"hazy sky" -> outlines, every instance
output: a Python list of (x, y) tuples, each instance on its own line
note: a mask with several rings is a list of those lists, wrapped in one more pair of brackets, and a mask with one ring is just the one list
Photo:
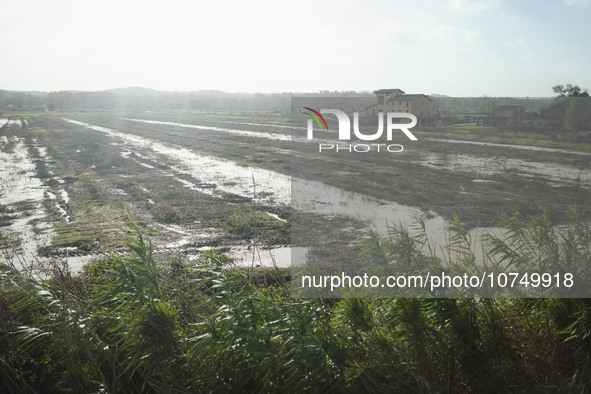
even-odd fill
[(591, 0), (520, 0), (318, 1), (119, 1), (0, 0), (0, 90), (97, 90), (133, 86), (182, 91), (212, 89), (234, 92), (313, 92), (321, 90), (373, 90), (381, 88), (400, 88), (409, 93), (438, 93), (456, 96), (551, 96), (551, 86), (560, 83), (575, 83), (591, 90), (591, 35), (588, 30), (591, 19)]

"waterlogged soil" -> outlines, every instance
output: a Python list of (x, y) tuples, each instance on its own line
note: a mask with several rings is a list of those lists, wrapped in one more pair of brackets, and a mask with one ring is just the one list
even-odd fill
[[(457, 214), (462, 222), (473, 227), (485, 227), (496, 226), (503, 215), (518, 211), (526, 215), (547, 211), (556, 223), (567, 222), (570, 206), (576, 205), (582, 219), (591, 218), (591, 201), (589, 194), (591, 155), (560, 149), (525, 149), (521, 146), (494, 144), (469, 144), (430, 138), (428, 133), (417, 133), (419, 141), (409, 141), (401, 138), (394, 142), (405, 146), (402, 153), (381, 152), (377, 155), (351, 152), (324, 152), (318, 155), (318, 143), (293, 143), (278, 140), (243, 136), (249, 131), (256, 133), (289, 134), (289, 129), (278, 121), (237, 119), (227, 115), (152, 113), (136, 114), (131, 122), (124, 116), (84, 116), (100, 125), (122, 129), (127, 133), (172, 143), (199, 152), (226, 159), (244, 166), (263, 168), (279, 173), (316, 181), (345, 190), (367, 194), (375, 198), (417, 208), (424, 212), (433, 211), (449, 219)], [(230, 128), (241, 130), (240, 135), (221, 130)], [(140, 119), (174, 124), (151, 123), (139, 122)], [(195, 126), (203, 126), (220, 130), (196, 129)]]
[[(35, 164), (27, 163), (27, 169), (16, 169), (5, 164), (1, 167), (21, 184), (34, 180), (37, 189), (35, 201), (17, 196), (18, 190), (3, 176), (6, 186), (1, 192), (13, 200), (24, 200), (27, 205), (3, 204), (0, 208), (0, 218), (10, 232), (3, 230), (2, 247), (9, 255), (3, 259), (20, 260), (12, 250), (26, 244), (31, 253), (22, 261), (22, 266), (31, 265), (35, 260), (56, 259), (73, 261), (75, 270), (90, 259), (107, 257), (108, 253), (125, 251), (124, 242), (133, 236), (135, 224), (151, 237), (156, 254), (171, 255), (180, 254), (194, 257), (210, 249), (227, 254), (239, 265), (247, 261), (255, 266), (270, 264), (285, 265), (286, 247), (290, 244), (289, 227), (291, 212), (288, 206), (290, 190), (283, 190), (281, 198), (269, 200), (269, 192), (249, 185), (245, 188), (231, 179), (221, 182), (215, 176), (221, 169), (212, 168), (217, 162), (211, 158), (200, 162), (186, 150), (168, 145), (162, 146), (155, 140), (136, 139), (75, 124), (53, 116), (39, 116), (30, 118), (29, 127), (5, 130), (3, 149), (16, 162), (21, 162), (18, 152), (39, 147), (41, 154)], [(23, 229), (17, 228), (16, 215), (29, 214), (31, 203), (38, 204), (35, 219), (47, 222), (46, 242), (33, 244)], [(262, 169), (254, 168), (246, 174), (258, 179)], [(248, 169), (228, 163), (231, 172)], [(335, 226), (336, 238), (342, 226)], [(289, 187), (288, 179), (283, 185)], [(18, 143), (7, 144), (18, 139)], [(255, 255), (250, 252), (254, 247)]]
[[(0, 137), (16, 141), (33, 153), (35, 168), (25, 173), (38, 182), (42, 197), (22, 205), (0, 204), (1, 230), (15, 225), (19, 212), (31, 211), (30, 204), (37, 204), (34, 220), (46, 223), (41, 229), (51, 239), (34, 246), (39, 256), (54, 258), (78, 256), (104, 257), (107, 252), (121, 251), (135, 224), (151, 237), (156, 253), (167, 255), (182, 254), (193, 260), (212, 248), (227, 254), (235, 263), (247, 266), (288, 265), (291, 223), (306, 224), (297, 235), (297, 247), (318, 239), (327, 240), (321, 249), (313, 251), (315, 258), (338, 263), (357, 250), (354, 241), (368, 224), (381, 231), (398, 222), (409, 226), (420, 216), (435, 242), (444, 244), (446, 222), (455, 215), (476, 234), (495, 230), (503, 216), (517, 211), (525, 215), (546, 211), (557, 225), (568, 221), (571, 206), (576, 205), (580, 220), (591, 220), (591, 156), (563, 149), (530, 149), (499, 144), (470, 144), (430, 138), (428, 133), (416, 132), (419, 141), (399, 140), (391, 142), (405, 146), (401, 153), (318, 152), (318, 142), (338, 143), (329, 135), (316, 142), (291, 137), (292, 130), (284, 117), (268, 113), (208, 113), (138, 112), (118, 113), (51, 114), (27, 117), (18, 123), (3, 122)], [(2, 154), (13, 154), (5, 143)], [(305, 256), (308, 251), (302, 248), (298, 254)]]

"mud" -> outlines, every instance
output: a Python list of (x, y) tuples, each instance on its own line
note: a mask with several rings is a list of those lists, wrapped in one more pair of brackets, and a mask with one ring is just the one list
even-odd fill
[[(166, 256), (177, 254), (196, 259), (204, 251), (214, 249), (227, 253), (238, 264), (246, 266), (286, 266), (291, 242), (282, 229), (293, 223), (294, 215), (309, 224), (306, 237), (331, 240), (322, 251), (314, 251), (319, 258), (339, 260), (342, 246), (351, 244), (365, 225), (383, 231), (398, 223), (413, 227), (417, 217), (423, 219), (435, 250), (445, 243), (446, 222), (455, 214), (471, 228), (469, 234), (477, 241), (483, 233), (496, 232), (501, 216), (518, 211), (526, 215), (546, 210), (557, 225), (566, 222), (570, 206), (576, 203), (581, 220), (591, 220), (591, 183), (589, 154), (558, 147), (525, 146), (435, 139), (419, 133), (419, 143), (406, 145), (403, 155), (382, 155), (370, 164), (362, 155), (328, 155), (318, 158), (316, 145), (307, 141), (289, 141), (289, 126), (275, 116), (163, 113), (103, 114), (80, 114), (31, 116), (21, 122), (4, 122), (0, 135), (2, 150), (0, 192), (13, 200), (0, 203), (1, 233), (17, 235), (19, 240), (8, 245), (29, 245), (30, 258), (77, 258), (76, 267), (89, 259), (106, 258), (105, 251), (124, 252), (124, 241), (133, 235), (134, 224), (143, 229), (153, 239), (155, 253)], [(249, 237), (232, 232), (227, 223), (241, 217), (245, 226), (255, 226)], [(291, 158), (309, 163), (297, 177), (290, 178)], [(269, 221), (257, 222), (252, 212), (261, 212)], [(302, 188), (299, 197), (292, 201), (292, 188)], [(305, 257), (309, 250), (299, 249), (293, 255)]]

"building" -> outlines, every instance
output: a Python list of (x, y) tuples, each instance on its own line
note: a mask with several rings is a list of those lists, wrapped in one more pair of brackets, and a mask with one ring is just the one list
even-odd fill
[(377, 103), (367, 108), (368, 115), (375, 115), (380, 112), (402, 112), (415, 114), (420, 124), (425, 124), (427, 119), (431, 114), (431, 105), (432, 99), (426, 95), (422, 94), (405, 94), (405, 92), (400, 89), (382, 89), (374, 91)]
[(523, 120), (525, 118), (526, 108), (522, 106), (518, 105), (500, 105), (495, 108), (495, 114), (496, 116), (504, 118), (505, 122), (509, 121), (513, 121), (515, 122)]

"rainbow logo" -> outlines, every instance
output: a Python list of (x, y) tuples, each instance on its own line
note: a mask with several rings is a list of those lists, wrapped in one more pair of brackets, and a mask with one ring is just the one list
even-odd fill
[[(309, 113), (303, 112), (313, 118), (318, 124), (321, 129), (323, 128), (327, 131), (328, 131), (328, 127), (326, 122), (323, 116), (317, 111), (309, 107), (303, 107), (303, 108), (312, 112), (313, 113)], [(319, 121), (322, 120), (323, 124)], [(324, 123), (324, 128), (323, 126)]]

